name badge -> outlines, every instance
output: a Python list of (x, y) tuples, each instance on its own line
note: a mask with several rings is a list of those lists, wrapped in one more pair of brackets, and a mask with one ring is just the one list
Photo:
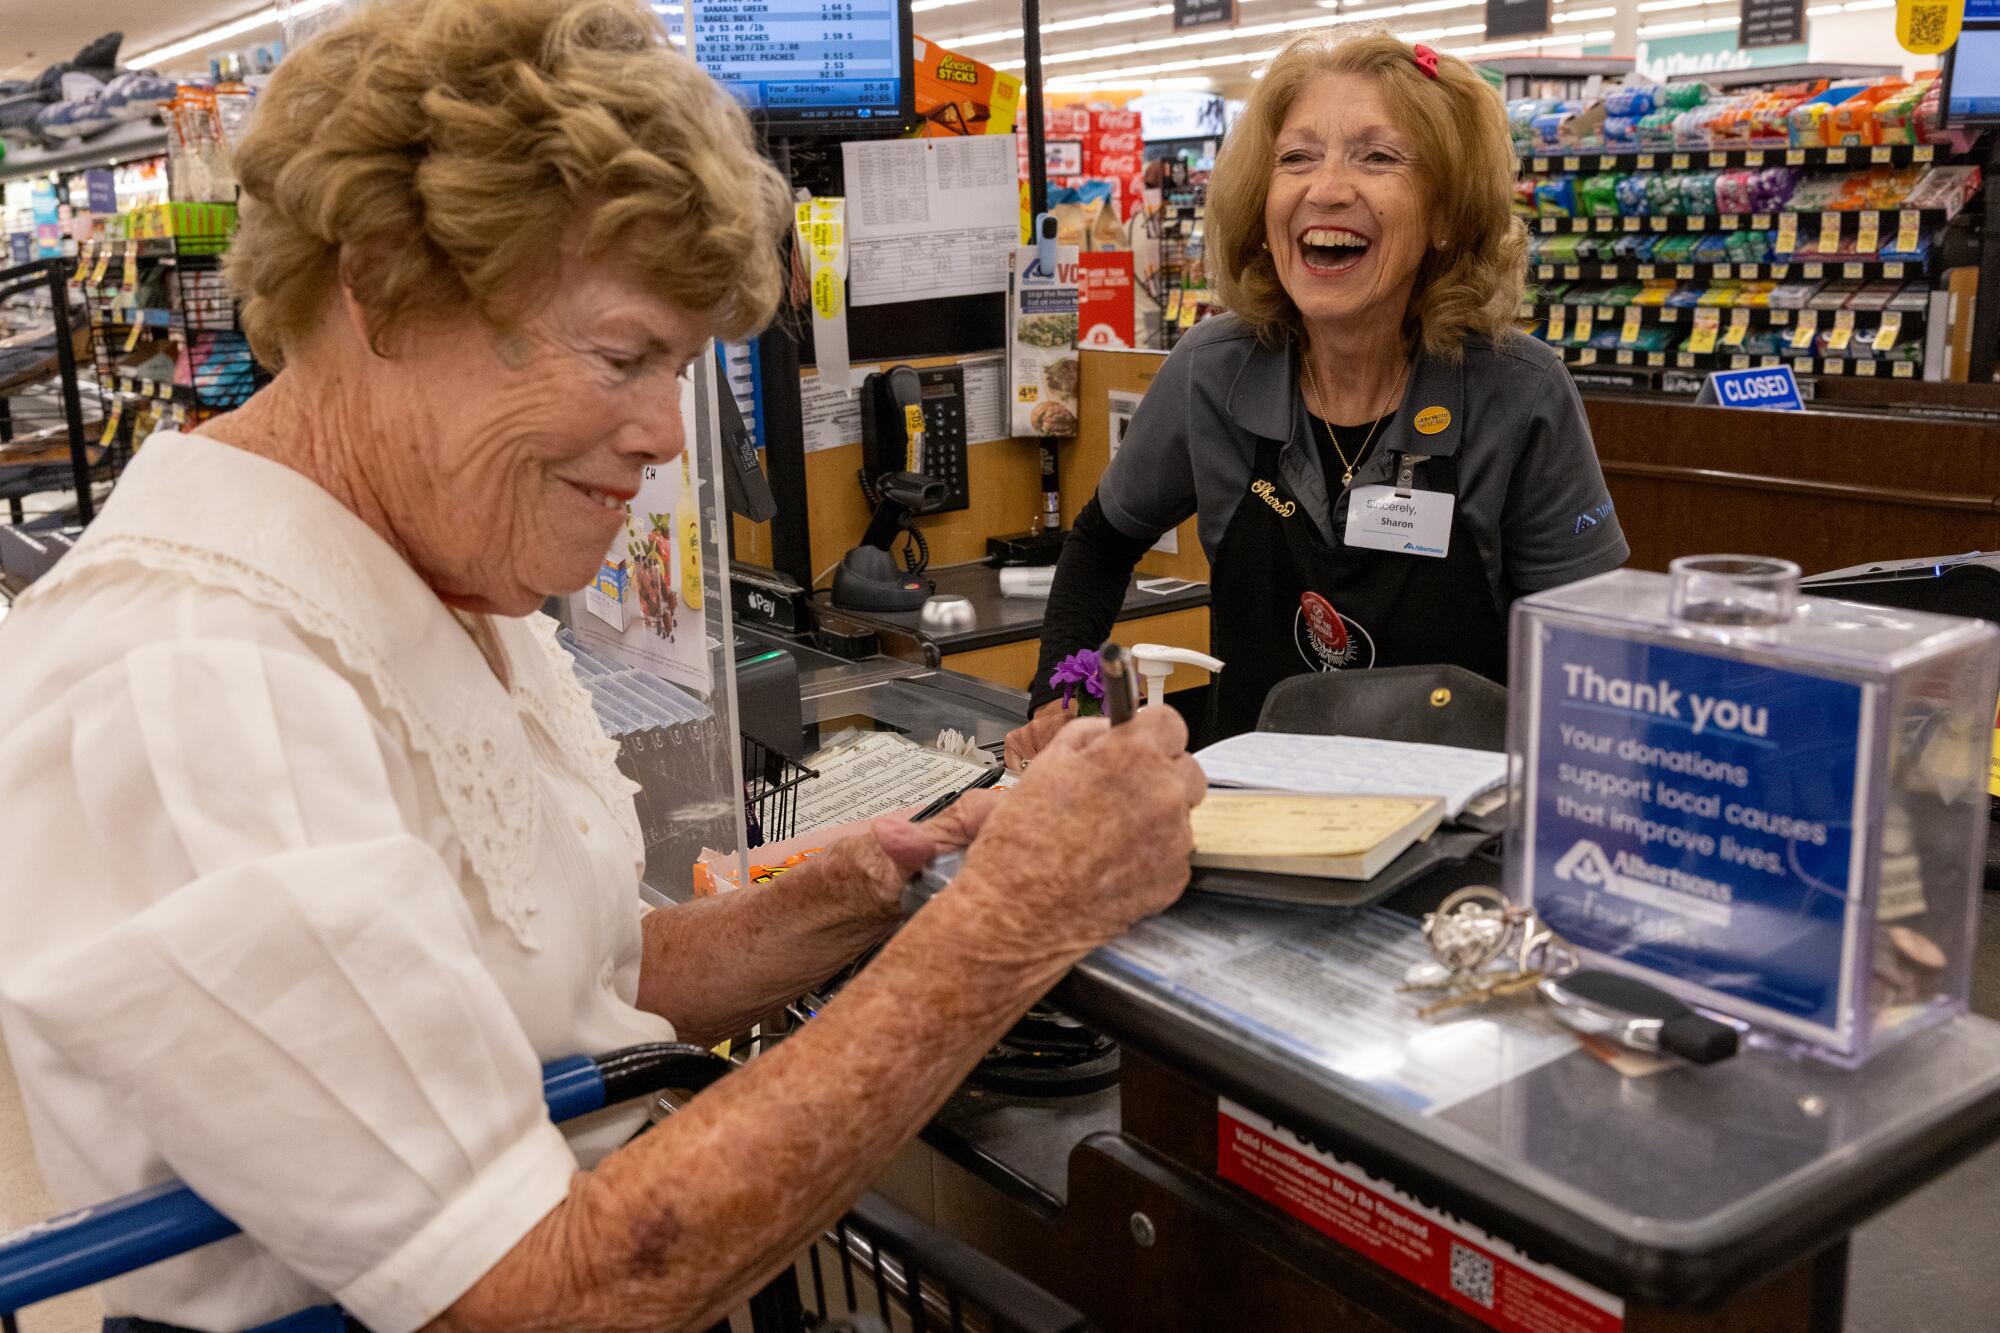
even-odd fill
[(1419, 490), (1400, 495), (1394, 486), (1370, 485), (1351, 489), (1344, 538), (1347, 545), (1443, 559), (1448, 553), (1455, 498), (1452, 494)]

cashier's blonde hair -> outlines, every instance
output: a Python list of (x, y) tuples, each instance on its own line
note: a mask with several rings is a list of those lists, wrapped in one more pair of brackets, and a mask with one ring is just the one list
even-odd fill
[(672, 49), (657, 18), (638, 0), (377, 0), (288, 55), (258, 100), (253, 124), (235, 159), (245, 200), (226, 270), (243, 302), (243, 325), (260, 359), (275, 369), (318, 318), (337, 281), (347, 284), (368, 321), (371, 346), (384, 353), (417, 322), (475, 314), (504, 329), (525, 314), (556, 279), (562, 243), (574, 227), (585, 257), (618, 260), (655, 292), (713, 321), (721, 335), (737, 338), (767, 323), (782, 291), (779, 240), (790, 212), (785, 181), (760, 155), (746, 115), (692, 62)]
[(1293, 41), (1272, 61), (1218, 155), (1207, 193), (1207, 231), (1222, 303), (1275, 345), (1300, 332), (1300, 314), (1280, 284), (1272, 257), (1265, 247), (1265, 209), (1276, 140), (1294, 103), (1314, 80), (1329, 74), (1357, 74), (1374, 79), (1396, 123), (1412, 139), (1416, 171), (1432, 236), (1447, 238), (1444, 247), (1425, 251), (1406, 316), (1406, 331), (1433, 355), (1456, 360), (1468, 332), (1503, 340), (1515, 333), (1524, 284), (1527, 234), (1510, 210), (1515, 177), (1513, 145), (1501, 97), (1467, 63), (1440, 53), (1434, 80), (1416, 66), (1412, 46), (1383, 31), (1350, 36), (1308, 34)]

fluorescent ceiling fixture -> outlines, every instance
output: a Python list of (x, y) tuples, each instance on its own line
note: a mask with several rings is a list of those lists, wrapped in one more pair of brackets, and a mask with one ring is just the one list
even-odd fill
[(1894, 7), (1895, 0), (1853, 0), (1840, 6), (1844, 12), (1854, 12), (1876, 10)]
[(1642, 14), (1664, 12), (1705, 6), (1716, 3), (1723, 3), (1727, 0), (1645, 0), (1637, 6), (1637, 12)]
[[(1268, 62), (1279, 54), (1277, 47), (1259, 51), (1225, 54), (1070, 74), (1049, 79), (1046, 86), (1052, 91), (1079, 82), (1101, 83), (1118, 79), (1141, 79), (1156, 75), (1196, 69)], [(1394, 35), (1405, 41), (1428, 41), (1481, 34), (1484, 30), (1484, 24), (1467, 24), (1453, 27), (1395, 31)], [(1612, 40), (1609, 33), (1587, 33), (1579, 35), (1544, 38), (1536, 41), (1504, 44), (1509, 49), (1519, 49), (1553, 43), (1571, 44)]]
[(1693, 20), (1641, 26), (1637, 31), (1637, 35), (1641, 37), (1660, 36), (1701, 31), (1707, 26), (1705, 20)]
[[(134, 68), (150, 68), (279, 22), (282, 16), (278, 7), (274, 5), (132, 57), (124, 63)], [(292, 17), (302, 17), (329, 7), (335, 0), (295, 0), (290, 9)]]
[[(1212, 32), (1203, 32), (1121, 43), (1114, 45), (1045, 54), (1043, 66), (1074, 63), (1193, 46), (1254, 39), (1315, 29), (1382, 21), (1411, 14), (1437, 12), (1447, 9), (1483, 7), (1484, 0), (1418, 0), (1418, 4), (1385, 6), (1338, 15), (1310, 15), (1303, 18)], [(1012, 62), (995, 68), (1020, 68), (1024, 62)]]
[[(1172, 4), (1163, 4), (1114, 12), (1089, 18), (1064, 20), (1043, 24), (1040, 30), (1044, 35), (1086, 28), (1114, 25), (1167, 15), (1173, 12)], [(947, 43), (953, 49), (958, 49), (1019, 40), (1024, 36), (1024, 29), (1017, 27), (953, 39)]]
[(1559, 24), (1584, 22), (1614, 17), (1620, 11), (1614, 6), (1562, 12), (1554, 15), (1553, 22)]
[(1843, 5), (1835, 3), (1836, 4), (1824, 4), (1808, 7), (1804, 12), (1809, 17), (1819, 17), (1838, 13), (1842, 11)]
[(1066, 83), (1059, 87), (1051, 86), (1048, 91), (1073, 92), (1088, 92), (1174, 90), (1207, 90), (1213, 87), (1213, 80), (1205, 76), (1131, 80), (1097, 81)]

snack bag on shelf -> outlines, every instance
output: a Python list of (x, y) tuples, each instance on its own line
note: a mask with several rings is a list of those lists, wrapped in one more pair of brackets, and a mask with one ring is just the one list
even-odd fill
[(1799, 104), (1788, 114), (1791, 146), (1809, 148), (1834, 146), (1827, 136), (1834, 113), (1838, 106), (1863, 91), (1863, 85), (1850, 83), (1832, 86)]
[(1658, 149), (1671, 148), (1675, 140), (1675, 122), (1682, 112), (1670, 107), (1662, 107), (1637, 120), (1635, 127), (1637, 146), (1643, 149)]
[(1876, 110), (1882, 102), (1908, 86), (1901, 78), (1891, 78), (1872, 84), (1836, 107), (1825, 130), (1829, 146), (1869, 146), (1877, 142)]
[(1578, 216), (1578, 203), (1575, 179), (1570, 177), (1556, 177), (1539, 181), (1536, 186), (1537, 212), (1544, 217), (1569, 218)]
[(1627, 151), (1638, 147), (1636, 120), (1626, 117), (1606, 116), (1600, 128), (1600, 137), (1606, 149), (1614, 151)]
[(1751, 212), (1772, 212), (1785, 207), (1792, 198), (1802, 179), (1802, 175), (1796, 168), (1781, 166), (1764, 168), (1756, 173), (1751, 183)]
[(1753, 211), (1751, 187), (1755, 172), (1743, 169), (1722, 172), (1716, 178), (1715, 193), (1717, 210), (1726, 213), (1744, 213)]
[(1714, 214), (1717, 210), (1716, 172), (1696, 172), (1679, 177), (1679, 185), (1685, 212), (1690, 215)]
[(1630, 175), (1619, 178), (1614, 191), (1619, 212), (1627, 216), (1640, 216), (1649, 211), (1650, 205), (1649, 187), (1650, 175)]
[(1647, 178), (1648, 200), (1647, 214), (1679, 215), (1684, 212), (1684, 203), (1679, 184), (1680, 177), (1669, 175), (1658, 175)]
[(1692, 81), (1683, 83), (1672, 83), (1664, 85), (1658, 90), (1658, 100), (1661, 107), (1681, 111), (1701, 105), (1710, 98), (1710, 90), (1705, 83)]
[(1908, 207), (1943, 210), (1948, 217), (1953, 216), (1978, 195), (1981, 183), (1981, 169), (1975, 165), (1951, 166), (1931, 166), (1910, 192), (1904, 205)]
[(1536, 181), (1528, 176), (1516, 179), (1512, 204), (1514, 215), (1525, 218), (1531, 218), (1537, 215)]
[(1660, 90), (1657, 86), (1640, 84), (1615, 88), (1604, 95), (1603, 103), (1608, 116), (1637, 119), (1651, 113), (1658, 107)]
[(1937, 78), (1937, 71), (1924, 71), (1919, 73), (1906, 85), (1878, 103), (1874, 109), (1876, 144), (1911, 144), (1917, 141), (1917, 109)]

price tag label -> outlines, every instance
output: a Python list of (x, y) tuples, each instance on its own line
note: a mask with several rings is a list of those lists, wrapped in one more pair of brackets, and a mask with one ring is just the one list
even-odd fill
[(1671, 158), (1671, 167), (1675, 170), (1688, 170), (1691, 165), (1691, 155), (1686, 153), (1674, 153)]
[(1722, 339), (1725, 346), (1739, 348), (1744, 344), (1750, 325), (1750, 310), (1743, 308), (1737, 308), (1732, 311), (1728, 327)]
[(1628, 307), (1625, 312), (1620, 341), (1626, 344), (1636, 343), (1641, 335), (1643, 319), (1642, 310), (1636, 307)]
[(97, 242), (93, 240), (84, 244), (79, 250), (77, 266), (69, 279), (71, 283), (82, 283), (90, 264), (91, 258), (97, 246)]
[(112, 248), (108, 245), (102, 245), (98, 248), (96, 261), (90, 279), (91, 285), (99, 285), (104, 281), (112, 258)]
[(1548, 158), (1536, 155), (1531, 161), (1531, 171), (1536, 174), (1546, 173), (1548, 169)]
[(1893, 154), (1889, 147), (1878, 146), (1871, 150), (1870, 159), (1873, 164), (1886, 164), (1891, 161)]
[(1818, 312), (1810, 309), (1799, 312), (1797, 323), (1793, 330), (1789, 340), (1790, 347), (1795, 350), (1808, 350), (1814, 345), (1817, 329)]
[(1640, 228), (1640, 219), (1636, 216), (1629, 215), (1621, 218), (1622, 230), (1628, 233), (1637, 233)]
[(1556, 266), (1549, 264), (1538, 265), (1537, 276), (1543, 280), (1550, 280), (1555, 278), (1557, 271)]
[(1690, 216), (1688, 220), (1691, 229), (1697, 231), (1706, 231), (1709, 226), (1710, 218), (1706, 215), (1697, 214)]
[(1899, 252), (1914, 253), (1919, 243), (1921, 214), (1918, 210), (1904, 209), (1899, 212), (1895, 248)]
[(1581, 264), (1571, 264), (1564, 266), (1563, 275), (1566, 280), (1576, 280), (1581, 279), (1583, 272)]
[(1713, 272), (1715, 277), (1725, 279), (1731, 278), (1734, 274), (1733, 266), (1728, 263), (1715, 263)]
[(1892, 376), (1896, 378), (1914, 378), (1916, 370), (1914, 363), (1906, 361), (1900, 361), (1893, 364), (1892, 371)]
[(1830, 256), (1838, 253), (1842, 235), (1842, 216), (1838, 213), (1829, 211), (1821, 214), (1818, 247), (1821, 252)]
[(1638, 156), (1636, 164), (1638, 170), (1653, 170), (1657, 164), (1657, 158), (1655, 154), (1649, 153), (1643, 153)]
[(1649, 229), (1654, 232), (1664, 232), (1668, 230), (1668, 218), (1660, 215), (1653, 215), (1648, 218)]
[(1567, 339), (1567, 308), (1561, 305), (1555, 305), (1550, 310), (1547, 329), (1547, 337), (1549, 342), (1561, 342)]
[(1887, 311), (1884, 315), (1873, 337), (1872, 346), (1877, 353), (1885, 353), (1892, 349), (1900, 335), (1903, 316), (1899, 311)]
[(1881, 215), (1878, 211), (1868, 210), (1859, 214), (1856, 244), (1856, 254), (1872, 254), (1878, 251), (1880, 247)]
[(1659, 319), (1664, 323), (1678, 323), (1680, 312), (1677, 308), (1667, 307), (1661, 309)]
[(1538, 230), (1545, 234), (1557, 232), (1558, 219), (1551, 217), (1543, 217), (1538, 220)]
[(1853, 369), (1855, 374), (1862, 377), (1874, 377), (1877, 372), (1877, 363), (1872, 360), (1863, 360), (1856, 362)]
[(1563, 171), (1572, 173), (1580, 171), (1582, 167), (1581, 157), (1572, 155), (1563, 157)]
[(1842, 272), (1845, 279), (1862, 279), (1865, 275), (1866, 267), (1863, 263), (1850, 261), (1843, 265)]
[(119, 400), (113, 402), (109, 413), (104, 420), (104, 426), (98, 444), (109, 447), (115, 440), (123, 413), (123, 401)]
[(1577, 341), (1581, 343), (1587, 343), (1590, 339), (1594, 330), (1594, 312), (1591, 307), (1585, 306), (1578, 309), (1575, 324), (1575, 336)]
[(1782, 280), (1788, 277), (1790, 272), (1790, 265), (1783, 263), (1775, 263), (1770, 266), (1769, 277), (1774, 280)]
[(1598, 357), (1597, 349), (1585, 347), (1579, 351), (1576, 360), (1579, 365), (1591, 365), (1596, 364)]
[(1844, 353), (1851, 343), (1854, 335), (1855, 315), (1852, 310), (1842, 310), (1835, 313), (1832, 327), (1827, 337), (1826, 348), (1832, 352)]
[(1761, 150), (1749, 150), (1744, 155), (1744, 165), (1748, 167), (1760, 167), (1764, 165), (1767, 155)]
[(1786, 151), (1785, 160), (1787, 165), (1794, 166), (1803, 166), (1806, 160), (1806, 154), (1804, 150), (1796, 149)]
[(1721, 228), (1726, 231), (1737, 231), (1742, 223), (1742, 216), (1738, 214), (1725, 214), (1720, 217)]
[[(134, 350), (143, 335), (145, 327), (143, 318), (135, 317), (130, 327), (130, 331), (124, 342), (124, 351), (128, 353)], [(132, 312), (137, 316), (138, 312)]]
[(1810, 356), (1794, 358), (1792, 363), (1796, 373), (1806, 375), (1812, 374), (1816, 368), (1813, 360)]
[(1891, 261), (1883, 265), (1884, 278), (1899, 279), (1904, 277), (1906, 272), (1906, 265), (1899, 261)]
[(1720, 311), (1713, 307), (1704, 307), (1695, 311), (1693, 318), (1693, 327), (1686, 350), (1698, 355), (1712, 353), (1715, 349), (1720, 326)]
[(1787, 212), (1779, 215), (1775, 250), (1781, 254), (1789, 254), (1797, 251), (1799, 218), (1797, 213)]
[(1616, 352), (1615, 360), (1617, 364), (1623, 366), (1631, 366), (1634, 361), (1634, 351), (1629, 349), (1621, 349)]
[(1593, 220), (1593, 229), (1600, 233), (1610, 233), (1616, 228), (1616, 220), (1610, 217), (1598, 217)]
[(1751, 363), (1751, 358), (1746, 355), (1734, 355), (1729, 358), (1730, 369), (1748, 369)]
[(1930, 145), (1918, 145), (1912, 151), (1912, 161), (1918, 163), (1927, 163), (1934, 160), (1934, 147)]
[(1650, 280), (1656, 276), (1656, 266), (1650, 263), (1641, 263), (1637, 265), (1636, 276), (1642, 280)]
[(1752, 215), (1751, 223), (1752, 229), (1767, 230), (1773, 225), (1772, 213), (1757, 213)]
[(125, 247), (123, 257), (123, 271), (121, 283), (122, 290), (127, 293), (135, 292), (138, 275), (137, 255), (138, 249), (138, 240), (129, 240)]
[(1649, 366), (1656, 367), (1664, 366), (1666, 361), (1665, 353), (1660, 352), (1647, 352), (1647, 363)]
[(1846, 148), (1827, 148), (1825, 160), (1828, 165), (1844, 165), (1848, 159), (1848, 154)]
[(1678, 264), (1676, 268), (1676, 279), (1693, 279), (1696, 275), (1694, 264)]
[(1801, 265), (1802, 276), (1809, 279), (1817, 279), (1824, 276), (1825, 268), (1823, 264), (1815, 262)]

